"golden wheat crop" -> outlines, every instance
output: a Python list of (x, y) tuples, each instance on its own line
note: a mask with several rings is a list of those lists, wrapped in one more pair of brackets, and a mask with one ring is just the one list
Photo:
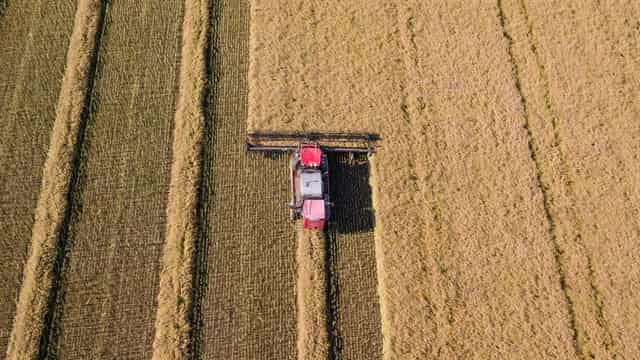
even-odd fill
[[(376, 249), (384, 354), (388, 358), (410, 358), (524, 356), (572, 358), (591, 355), (608, 356), (633, 352), (636, 333), (628, 324), (637, 319), (630, 275), (618, 273), (603, 239), (612, 236), (616, 239), (616, 259), (635, 252), (629, 236), (638, 228), (634, 207), (638, 200), (633, 189), (638, 163), (633, 161), (638, 130), (633, 124), (635, 64), (628, 56), (616, 57), (611, 49), (633, 57), (633, 6), (625, 5), (628, 14), (614, 6), (592, 3), (545, 4), (515, 1), (466, 3), (454, 2), (385, 1), (372, 8), (364, 2), (317, 4), (254, 0), (251, 48), (249, 130), (371, 131), (381, 135), (378, 151), (371, 160), (371, 180), (376, 218)], [(603, 216), (612, 202), (593, 199), (593, 194), (606, 194), (621, 206), (614, 217)], [(568, 45), (576, 55), (564, 56)], [(604, 282), (608, 273), (617, 280)], [(601, 74), (592, 83), (590, 74)], [(620, 174), (619, 180), (607, 174)]]
[(637, 205), (640, 199), (632, 189), (639, 180), (638, 150), (637, 139), (640, 133), (637, 123), (638, 65), (630, 60), (638, 56), (637, 48), (632, 45), (639, 33), (634, 37), (634, 20), (640, 13), (640, 7), (634, 2), (612, 4), (575, 1), (544, 3), (532, 1), (504, 1), (503, 6), (507, 33), (511, 39), (513, 59), (523, 96), (534, 147), (542, 172), (541, 180), (546, 191), (549, 215), (555, 226), (561, 263), (566, 277), (566, 293), (572, 304), (572, 318), (576, 331), (576, 350), (582, 358), (632, 357), (639, 352), (640, 333), (633, 324), (640, 320), (639, 303), (634, 294), (640, 290), (637, 280), (639, 268), (632, 266), (620, 271), (619, 265), (637, 263), (635, 239), (639, 227)]

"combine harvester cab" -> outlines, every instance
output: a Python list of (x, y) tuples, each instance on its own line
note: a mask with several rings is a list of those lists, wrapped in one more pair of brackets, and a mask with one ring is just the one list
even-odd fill
[(328, 159), (326, 155), (318, 144), (314, 144), (302, 143), (297, 150), (291, 154), (290, 168), (291, 186), (291, 195), (292, 197), (290, 205), (292, 219), (303, 218), (303, 228), (313, 230), (322, 230), (326, 222), (329, 218), (330, 211), (329, 178)]

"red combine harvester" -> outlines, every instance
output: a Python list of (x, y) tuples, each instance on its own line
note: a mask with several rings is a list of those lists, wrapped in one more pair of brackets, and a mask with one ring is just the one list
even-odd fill
[[(291, 201), (289, 205), (292, 220), (302, 219), (304, 228), (312, 230), (322, 230), (330, 217), (332, 204), (330, 197), (329, 178), (329, 162), (327, 152), (365, 153), (373, 154), (372, 142), (378, 138), (372, 134), (345, 134), (339, 133), (321, 134), (317, 133), (297, 134), (262, 133), (249, 133), (245, 145), (245, 151), (268, 151), (291, 152), (290, 167)], [(298, 145), (291, 145), (286, 142), (296, 141)]]

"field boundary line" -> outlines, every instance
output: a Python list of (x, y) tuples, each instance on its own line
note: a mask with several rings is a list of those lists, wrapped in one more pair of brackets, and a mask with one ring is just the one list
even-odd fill
[(83, 139), (87, 113), (88, 109), (87, 105), (93, 84), (93, 76), (100, 35), (99, 31), (104, 17), (104, 4), (102, 0), (80, 0), (75, 16), (73, 32), (70, 40), (65, 71), (56, 109), (56, 116), (51, 135), (50, 143), (43, 171), (42, 183), (36, 209), (29, 254), (24, 270), (23, 279), (7, 351), (7, 359), (27, 359), (39, 357), (46, 351), (48, 334), (51, 326), (52, 308), (56, 298), (56, 290), (55, 283), (63, 261), (64, 254), (63, 247), (70, 213), (71, 191), (76, 178), (79, 161), (79, 151)]
[(202, 157), (202, 147), (204, 132), (204, 105), (206, 61), (205, 56), (208, 41), (209, 5), (207, 0), (186, 0), (184, 4), (184, 13), (180, 62), (179, 93), (174, 119), (173, 142), (171, 173), (167, 210), (166, 236), (161, 263), (158, 298), (153, 347), (153, 359), (185, 359), (190, 356), (191, 340), (191, 316), (193, 297), (194, 260), (196, 239), (198, 235), (197, 214)]

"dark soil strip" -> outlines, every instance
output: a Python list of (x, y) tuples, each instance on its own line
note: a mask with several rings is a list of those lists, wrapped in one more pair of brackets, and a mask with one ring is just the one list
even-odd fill
[(327, 277), (330, 287), (329, 311), (331, 358), (340, 359), (379, 359), (382, 355), (382, 338), (380, 322), (380, 313), (377, 286), (374, 235), (373, 237), (374, 217), (371, 199), (371, 190), (368, 182), (369, 176), (369, 165), (365, 156), (357, 156), (353, 158), (345, 154), (330, 156), (331, 198), (335, 204), (328, 230), (328, 266), (331, 270)]

